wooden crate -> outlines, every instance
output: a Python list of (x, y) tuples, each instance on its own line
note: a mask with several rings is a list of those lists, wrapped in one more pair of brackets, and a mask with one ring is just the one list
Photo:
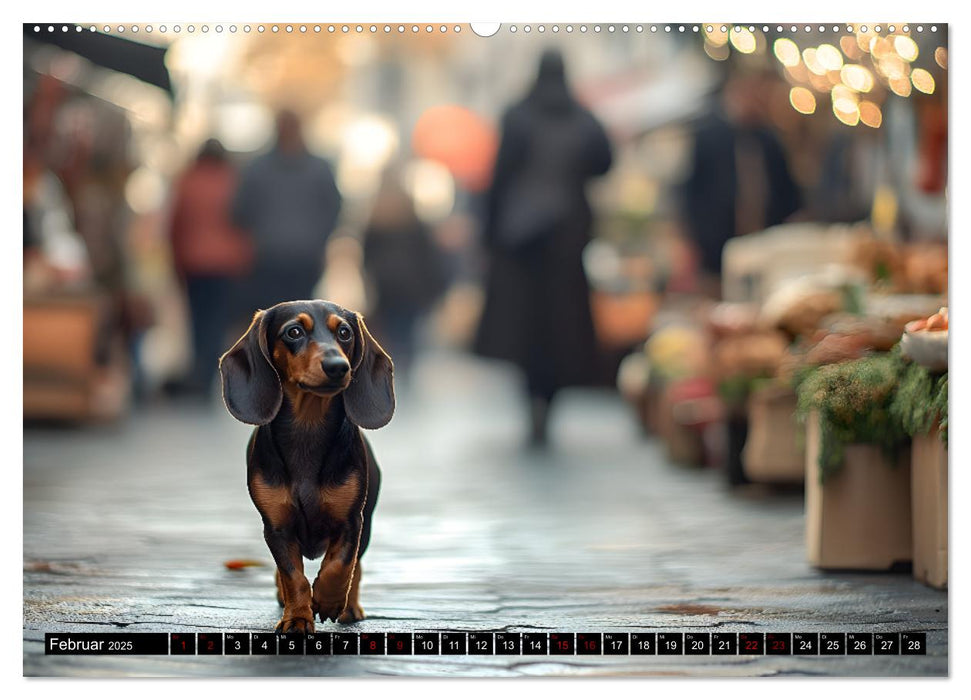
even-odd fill
[(90, 417), (101, 371), (97, 365), (96, 350), (100, 325), (104, 311), (104, 301), (97, 296), (47, 298), (25, 297), (23, 311), (23, 403), (24, 417), (28, 419), (57, 419), (82, 420)]
[(769, 387), (753, 391), (748, 404), (748, 434), (742, 456), (745, 475), (750, 481), (770, 483), (801, 483), (806, 477), (805, 432), (796, 415), (797, 399), (795, 392), (787, 387)]
[(897, 563), (912, 561), (911, 480), (910, 454), (901, 454), (897, 464), (890, 464), (879, 447), (861, 444), (847, 446), (845, 461), (841, 469), (820, 484), (818, 462), (820, 431), (818, 416), (814, 413), (808, 419), (806, 437), (806, 539), (809, 562), (815, 566), (826, 569), (856, 569), (887, 570)]
[(930, 434), (913, 437), (911, 456), (911, 477), (913, 520), (913, 574), (916, 579), (936, 588), (946, 588), (948, 579), (948, 449), (939, 437), (939, 431), (936, 427)]

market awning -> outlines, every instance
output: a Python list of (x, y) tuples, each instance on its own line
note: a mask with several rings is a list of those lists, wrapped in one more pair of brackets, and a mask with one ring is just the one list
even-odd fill
[[(79, 32), (74, 25), (56, 25), (54, 31), (48, 31), (48, 23), (25, 23), (23, 27), (25, 40), (51, 44), (79, 55), (99, 66), (130, 75), (149, 84), (159, 87), (172, 96), (172, 86), (164, 60), (167, 48), (149, 45), (85, 29)], [(41, 26), (41, 32), (35, 32), (34, 26)], [(66, 26), (68, 31), (61, 30)]]

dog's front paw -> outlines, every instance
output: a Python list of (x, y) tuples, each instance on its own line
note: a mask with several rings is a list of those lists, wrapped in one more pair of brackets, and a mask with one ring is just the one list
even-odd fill
[(338, 621), (345, 609), (346, 605), (344, 600), (326, 600), (316, 601), (315, 599), (313, 607), (319, 618), (323, 622), (333, 619), (335, 622)]
[(350, 624), (358, 622), (365, 619), (365, 614), (362, 608), (358, 605), (350, 605), (350, 603), (336, 621), (341, 624)]
[(275, 628), (275, 633), (286, 633), (309, 634), (315, 631), (314, 623), (313, 619), (295, 615), (290, 617), (284, 615)]

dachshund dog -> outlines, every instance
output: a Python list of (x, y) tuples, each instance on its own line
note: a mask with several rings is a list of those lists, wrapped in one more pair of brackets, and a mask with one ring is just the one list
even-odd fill
[[(239, 421), (257, 426), (248, 444), (247, 475), (249, 493), (263, 521), (264, 537), (276, 565), (277, 598), (284, 611), (276, 632), (313, 633), (315, 617), (349, 624), (365, 618), (358, 599), (361, 574), (360, 559), (367, 547), (381, 476), (372, 451), (360, 429), (381, 428), (391, 420), (395, 406), (392, 359), (372, 337), (359, 314), (323, 300), (285, 302), (256, 314), (247, 332), (220, 358), (223, 398), (228, 411)], [(312, 588), (304, 574), (302, 558), (314, 559), (324, 557)]]

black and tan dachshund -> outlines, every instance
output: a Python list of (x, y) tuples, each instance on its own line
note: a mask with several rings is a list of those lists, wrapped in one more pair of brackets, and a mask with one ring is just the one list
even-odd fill
[[(361, 574), (360, 559), (367, 547), (381, 476), (371, 448), (359, 428), (379, 428), (390, 422), (395, 406), (392, 360), (369, 333), (360, 315), (327, 301), (288, 301), (256, 314), (248, 330), (220, 360), (223, 396), (228, 411), (240, 421), (257, 426), (248, 444), (248, 491), (263, 520), (265, 540), (276, 563), (277, 598), (284, 610), (276, 632), (313, 633), (315, 617), (350, 624), (365, 618), (358, 599)], [(312, 588), (304, 574), (302, 558), (315, 559), (323, 555), (323, 561)]]

